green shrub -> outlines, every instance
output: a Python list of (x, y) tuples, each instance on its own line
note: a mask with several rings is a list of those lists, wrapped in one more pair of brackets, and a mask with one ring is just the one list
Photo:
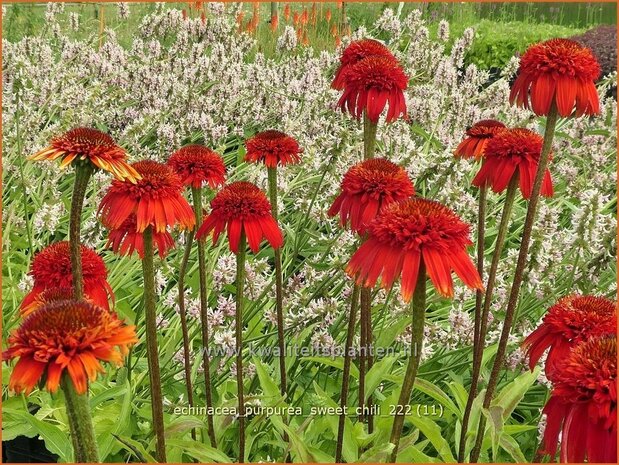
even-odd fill
[(499, 23), (488, 20), (481, 20), (478, 24), (473, 26), (476, 31), (475, 41), (467, 56), (467, 62), (476, 64), (483, 69), (501, 68), (516, 54), (524, 52), (529, 45), (544, 40), (557, 37), (570, 37), (582, 33), (583, 29), (547, 24), (534, 24), (522, 22), (509, 22)]

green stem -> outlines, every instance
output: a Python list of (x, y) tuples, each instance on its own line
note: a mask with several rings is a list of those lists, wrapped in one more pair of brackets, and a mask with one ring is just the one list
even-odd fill
[(242, 232), (237, 256), (236, 285), (236, 312), (235, 316), (236, 346), (236, 372), (238, 403), (239, 429), (239, 463), (244, 463), (245, 457), (245, 409), (243, 389), (243, 370), (242, 341), (243, 319), (244, 295), (245, 271), (246, 245), (246, 237), (244, 232)]
[[(554, 101), (547, 117), (544, 140), (536, 174), (526, 214), (521, 243), (513, 280), (509, 295), (505, 317), (496, 355), (483, 402), (483, 408), (488, 409), (493, 396), (504, 360), (507, 345), (518, 301), (527, 261), (533, 226), (536, 216), (543, 179), (548, 165), (558, 117), (556, 104)], [(485, 416), (481, 415), (475, 445), (471, 454), (471, 462), (477, 462), (481, 451), (486, 422)]]
[(147, 352), (151, 395), (151, 404), (153, 428), (156, 438), (156, 457), (159, 462), (166, 462), (163, 414), (163, 401), (157, 342), (156, 311), (156, 302), (154, 258), (152, 226), (148, 226), (143, 232), (144, 256), (142, 263), (144, 282), (144, 298)]
[(65, 396), (65, 403), (74, 450), (74, 460), (78, 463), (99, 463), (99, 458), (95, 434), (89, 405), (88, 394), (78, 394), (75, 389), (74, 385), (67, 373), (64, 373), (61, 379), (61, 386)]
[(367, 114), (364, 113), (363, 127), (364, 133), (364, 160), (366, 160), (374, 158), (376, 143), (377, 123), (373, 122), (368, 118)]
[[(193, 243), (195, 231), (195, 229), (186, 233), (186, 242), (184, 254), (178, 272), (178, 290), (179, 294), (178, 301), (183, 343), (185, 381), (186, 385), (188, 403), (190, 407), (194, 406), (193, 386), (191, 378), (190, 343), (187, 320), (187, 316), (185, 302), (185, 277)], [(196, 440), (196, 431), (192, 428), (191, 433), (192, 439)]]
[[(214, 423), (212, 412), (212, 395), (210, 371), (210, 359), (209, 355), (210, 345), (209, 341), (208, 306), (207, 281), (206, 259), (204, 239), (197, 241), (200, 285), (199, 287), (200, 301), (200, 310), (203, 360), (203, 370), (205, 381), (205, 392), (207, 412), (207, 422), (209, 439), (212, 447), (217, 447), (215, 434)], [(196, 230), (199, 229), (202, 223), (202, 192), (201, 188), (192, 188), (192, 193), (194, 204), (194, 212), (196, 219)]]
[(92, 166), (89, 161), (85, 162), (78, 162), (74, 164), (75, 168), (75, 179), (71, 203), (69, 235), (72, 276), (75, 299), (79, 300), (84, 297), (84, 293), (83, 274), (81, 256), (81, 244), (80, 235), (82, 210), (88, 182), (93, 171)]
[(348, 394), (349, 390), (351, 359), (351, 353), (355, 331), (356, 317), (360, 289), (358, 285), (354, 285), (353, 292), (351, 298), (351, 303), (345, 350), (341, 393), (340, 404), (342, 411), (339, 417), (337, 440), (336, 446), (335, 463), (342, 463), (342, 458), (343, 440), (345, 424)]
[(519, 177), (517, 171), (512, 177), (506, 191), (503, 210), (493, 254), (484, 297), (483, 300), (483, 306), (480, 317), (480, 324), (474, 347), (471, 384), (462, 422), (459, 451), (459, 462), (463, 462), (466, 451), (466, 436), (468, 429), (468, 424), (474, 400), (477, 395), (486, 336), (488, 323), (488, 318), (493, 295), (494, 288), (496, 283), (496, 277), (507, 234), (517, 190)]
[(396, 463), (399, 444), (403, 428), (407, 406), (409, 405), (410, 399), (412, 393), (420, 362), (423, 343), (426, 307), (426, 274), (425, 265), (422, 258), (420, 262), (417, 280), (412, 302), (412, 311), (413, 317), (412, 322), (411, 349), (412, 353), (408, 363), (400, 395), (391, 433), (390, 441), (394, 446), (391, 457), (391, 462)]
[[(277, 324), (278, 346), (280, 355), (279, 359), (280, 377), (280, 391), (283, 397), (287, 392), (287, 381), (285, 359), (286, 350), (285, 346), (283, 308), (283, 278), (281, 249), (275, 249), (274, 252), (276, 287), (276, 304)], [(277, 183), (277, 173), (276, 168), (268, 168), (268, 188), (273, 217), (278, 222), (278, 206)]]

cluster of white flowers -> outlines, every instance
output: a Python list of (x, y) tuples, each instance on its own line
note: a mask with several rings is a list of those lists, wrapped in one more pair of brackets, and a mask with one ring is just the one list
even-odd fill
[[(304, 149), (302, 164), (280, 170), (280, 221), (294, 247), (285, 248), (297, 254), (286, 272), (285, 325), (296, 335), (309, 326), (316, 327), (311, 343), (322, 348), (341, 344), (343, 331), (333, 332), (333, 324), (347, 311), (351, 285), (343, 270), (358, 240), (326, 215), (344, 173), (362, 157), (362, 125), (336, 109), (339, 93), (329, 87), (341, 50), (316, 52), (311, 47), (299, 49), (294, 29), (286, 27), (277, 41), (277, 59), (264, 57), (250, 35), (236, 33), (235, 6), (209, 3), (207, 19), (184, 18), (180, 10), (162, 5), (141, 20), (130, 47), (122, 47), (113, 31), (106, 30), (104, 45), (99, 49), (63, 33), (57, 21), (63, 10), (61, 2), (48, 5), (46, 19), (51, 26), (14, 44), (3, 39), (3, 165), (5, 181), (3, 221), (10, 234), (24, 234), (21, 187), (37, 198), (37, 211), (28, 218), (36, 237), (35, 248), (49, 241), (67, 215), (58, 188), (68, 178), (51, 163), (26, 163), (22, 157), (46, 147), (51, 137), (78, 125), (103, 128), (136, 159), (150, 158), (162, 161), (185, 142), (200, 140), (224, 155), (231, 180), (244, 178), (266, 187), (266, 174), (260, 166), (236, 165), (244, 138), (259, 130), (276, 127), (293, 135)], [(475, 39), (475, 31), (468, 28), (446, 53), (450, 25), (442, 20), (433, 39), (418, 9), (403, 17), (387, 8), (375, 25), (412, 79), (405, 94), (410, 119), (379, 125), (376, 156), (388, 158), (406, 167), (419, 193), (446, 203), (474, 227), (478, 192), (469, 183), (478, 167), (474, 161), (453, 160), (453, 152), (469, 126), (480, 119), (497, 118), (509, 125), (540, 130), (530, 112), (509, 106), (509, 81), (517, 70), (518, 58), (513, 58), (497, 81), (489, 82), (489, 74), (473, 65), (465, 66), (465, 54)], [(602, 98), (602, 117), (561, 121), (551, 166), (556, 188), (555, 199), (542, 200), (522, 299), (548, 301), (557, 284), (571, 281), (572, 289), (604, 294), (611, 292), (608, 276), (614, 276), (616, 222), (611, 201), (614, 197), (617, 105), (613, 99)], [(223, 247), (211, 247), (209, 239), (207, 248), (212, 265), (209, 319), (213, 329), (214, 344), (234, 348), (233, 334), (235, 257)], [(430, 357), (437, 347), (470, 344), (472, 293), (458, 285), (453, 303), (438, 303), (448, 310), (430, 325), (424, 357)], [(247, 263), (247, 296), (265, 316), (264, 325), (273, 325), (272, 267), (267, 255), (251, 256)], [(515, 240), (507, 243), (506, 257), (500, 264), (495, 297), (495, 316), (490, 337), (496, 337), (519, 243)], [(110, 177), (104, 174), (95, 178), (93, 192), (86, 205), (88, 243), (100, 251), (104, 248), (106, 237), (96, 225), (94, 211)], [(176, 275), (171, 273), (159, 281), (162, 306), (168, 309), (161, 318), (171, 328), (178, 324)], [(187, 311), (190, 318), (200, 318), (196, 286), (187, 290)], [(6, 237), (4, 253), (23, 252), (23, 242)], [(389, 311), (398, 314), (408, 311), (394, 291)], [(341, 42), (372, 35), (363, 26)], [(118, 3), (118, 15), (125, 20), (129, 14), (129, 5)], [(500, 197), (491, 194), (489, 209), (498, 212)], [(21, 293), (27, 290), (27, 277), (16, 276)], [(177, 263), (183, 246), (170, 253), (170, 263)], [(109, 259), (110, 268), (127, 264)], [(545, 310), (541, 307), (534, 312), (536, 318)], [(380, 290), (377, 303), (387, 295)], [(514, 211), (523, 212), (524, 201)], [(79, 18), (70, 19), (78, 28)]]

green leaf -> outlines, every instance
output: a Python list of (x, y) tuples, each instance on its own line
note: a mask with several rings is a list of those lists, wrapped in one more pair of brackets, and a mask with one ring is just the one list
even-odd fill
[(281, 399), (281, 395), (279, 386), (274, 381), (268, 373), (266, 368), (262, 362), (257, 358), (253, 356), (253, 363), (255, 364), (256, 370), (265, 398), (265, 404), (268, 406), (273, 406), (279, 403)]
[(398, 335), (400, 335), (411, 322), (411, 318), (410, 315), (406, 315), (388, 327), (382, 330), (378, 336), (374, 347), (381, 348), (385, 348), (390, 347)]
[(13, 414), (28, 423), (44, 442), (47, 449), (51, 452), (59, 456), (60, 462), (69, 462), (73, 461), (73, 455), (72, 444), (69, 436), (62, 431), (59, 427), (43, 421), (28, 413), (24, 412), (14, 411)]
[(385, 375), (390, 371), (392, 366), (397, 359), (397, 357), (392, 356), (386, 357), (374, 364), (371, 369), (367, 372), (366, 377), (366, 391), (365, 396), (366, 400), (369, 398), (384, 379)]
[(503, 421), (506, 421), (511, 415), (518, 404), (532, 385), (536, 382), (541, 368), (537, 367), (533, 372), (527, 370), (502, 389), (502, 390), (492, 403), (493, 406), (497, 406), (503, 409), (502, 415)]
[(149, 454), (141, 443), (137, 441), (130, 438), (125, 437), (121, 437), (117, 435), (112, 435), (123, 447), (134, 455), (140, 462), (145, 463), (156, 463), (157, 461)]
[(358, 461), (364, 463), (380, 463), (384, 462), (389, 456), (394, 448), (394, 444), (390, 443), (382, 443), (374, 446), (367, 450), (359, 457)]
[[(314, 356), (312, 357), (302, 357), (303, 361), (319, 363), (339, 369), (339, 370), (343, 370), (344, 361), (343, 357), (336, 358)], [(355, 365), (351, 363), (350, 370), (350, 375), (357, 379), (359, 378), (359, 373), (358, 369)]]
[[(114, 444), (114, 439), (113, 435), (120, 435), (126, 432), (128, 425), (130, 425), (131, 405), (131, 393), (129, 383), (127, 379), (121, 389), (117, 391), (117, 395), (123, 394), (120, 412), (114, 412), (113, 417), (109, 419), (109, 425), (105, 431), (97, 430), (97, 440), (99, 447), (100, 458), (103, 462), (108, 455), (112, 453)], [(108, 414), (108, 410), (104, 408), (97, 411), (97, 417)], [(120, 400), (118, 397), (114, 401), (116, 405)], [(116, 388), (107, 390), (114, 391)]]
[(430, 441), (444, 462), (452, 463), (456, 461), (452, 454), (449, 444), (446, 439), (442, 436), (441, 429), (434, 421), (428, 418), (413, 415), (409, 418), (412, 422)]
[(517, 463), (524, 463), (528, 462), (521, 450), (520, 447), (515, 439), (505, 434), (501, 436), (499, 443), (502, 449), (506, 451), (514, 460)]
[(487, 410), (482, 410), (488, 419), (488, 423), (490, 427), (490, 431), (492, 444), (492, 449), (493, 457), (497, 457), (499, 442), (503, 432), (503, 408), (498, 406), (492, 406)]
[(215, 462), (218, 463), (229, 463), (232, 461), (224, 453), (216, 449), (196, 441), (171, 439), (167, 439), (166, 442), (167, 447), (176, 447), (181, 449), (186, 454), (200, 462), (209, 463)]
[(434, 384), (426, 380), (419, 378), (415, 378), (414, 389), (418, 390), (433, 398), (447, 409), (456, 415), (460, 416), (460, 410), (449, 397), (444, 391)]

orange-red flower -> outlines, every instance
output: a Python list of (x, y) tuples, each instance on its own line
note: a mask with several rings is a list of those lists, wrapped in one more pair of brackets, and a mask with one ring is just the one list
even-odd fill
[(504, 124), (495, 120), (481, 120), (475, 124), (466, 131), (466, 136), (463, 141), (459, 144), (454, 153), (456, 157), (480, 159), (489, 140), (495, 135), (506, 128)]
[(201, 188), (207, 184), (213, 189), (225, 183), (226, 168), (223, 160), (221, 156), (212, 150), (202, 145), (196, 144), (191, 144), (183, 147), (172, 154), (167, 163), (180, 177), (183, 184), (195, 188)]
[(551, 396), (543, 411), (548, 416), (543, 441), (543, 451), (554, 458), (560, 443), (560, 452), (561, 462), (568, 463), (617, 463), (617, 352), (616, 335), (610, 335), (593, 338), (576, 346), (558, 365)]
[[(350, 67), (365, 58), (371, 56), (380, 56), (396, 60), (390, 50), (384, 45), (378, 41), (371, 39), (361, 39), (363, 40), (354, 41), (349, 44), (343, 52), (340, 58), (340, 64), (337, 70), (333, 81), (331, 87), (338, 90), (344, 89), (345, 85), (345, 74)], [(334, 33), (337, 34), (337, 28)], [(334, 24), (334, 28), (338, 27)]]
[(365, 113), (372, 122), (377, 122), (388, 102), (389, 106), (386, 117), (387, 122), (395, 121), (401, 115), (406, 115), (406, 104), (403, 91), (407, 88), (408, 78), (404, 73), (399, 63), (392, 58), (381, 56), (369, 56), (348, 67), (343, 75), (344, 85), (344, 90), (338, 104), (342, 111), (347, 111), (356, 118), (360, 118)]
[[(106, 246), (110, 248), (115, 252), (121, 255), (131, 256), (136, 250), (140, 258), (144, 258), (144, 249), (143, 232), (137, 232), (136, 215), (130, 215), (121, 225), (119, 228), (113, 229), (109, 232), (108, 241)], [(174, 247), (174, 239), (168, 231), (160, 232), (153, 229), (153, 247), (158, 252), (160, 257), (165, 257), (170, 249)]]
[(32, 160), (55, 160), (62, 157), (61, 169), (76, 161), (87, 160), (96, 167), (112, 173), (117, 179), (135, 182), (140, 176), (126, 161), (126, 151), (118, 146), (110, 136), (96, 129), (80, 127), (71, 130), (62, 135), (52, 139), (50, 146), (29, 157)]
[(81, 394), (86, 393), (88, 380), (94, 381), (99, 373), (105, 372), (99, 361), (104, 361), (121, 365), (130, 345), (138, 341), (134, 326), (127, 326), (113, 313), (85, 301), (64, 300), (48, 303), (26, 317), (20, 326), (8, 339), (8, 349), (2, 354), (5, 360), (20, 358), (12, 371), (8, 388), (18, 393), (24, 392), (28, 395), (43, 376), (48, 390), (52, 393), (57, 390), (62, 374), (66, 371), (72, 380), (77, 392)]
[(415, 193), (413, 184), (404, 169), (385, 159), (376, 158), (367, 160), (357, 164), (350, 168), (343, 178), (341, 185), (341, 192), (335, 200), (328, 212), (329, 216), (334, 216), (339, 213), (342, 226), (346, 225), (350, 222), (351, 229), (359, 233), (364, 233), (368, 225), (383, 209), (392, 203), (407, 199)]
[[(478, 173), (473, 181), (473, 185), (480, 187), (484, 185), (490, 185), (495, 192), (499, 193), (505, 190), (514, 175), (519, 175), (519, 186), (524, 198), (528, 199), (531, 195), (533, 185), (536, 174), (543, 143), (543, 138), (538, 134), (527, 129), (517, 128), (503, 130), (490, 139), (485, 148), (483, 163)], [(550, 172), (547, 168), (544, 176), (541, 191), (541, 195), (549, 197), (553, 196), (553, 187)]]
[(271, 213), (271, 206), (265, 194), (254, 184), (240, 181), (229, 184), (220, 191), (211, 202), (211, 212), (205, 219), (196, 236), (199, 240), (213, 230), (213, 243), (217, 241), (221, 233), (227, 228), (230, 250), (237, 254), (242, 233), (246, 235), (249, 246), (253, 252), (257, 252), (264, 237), (274, 249), (283, 246), (283, 237), (278, 225)]
[(180, 178), (169, 166), (150, 160), (143, 160), (132, 165), (141, 176), (140, 180), (135, 184), (114, 180), (102, 200), (99, 210), (104, 225), (110, 229), (118, 229), (131, 214), (136, 214), (137, 232), (142, 232), (152, 224), (154, 232), (165, 233), (167, 226), (174, 227), (177, 223), (182, 227), (192, 229), (195, 224), (195, 218), (192, 208), (182, 196), (183, 185)]
[[(48, 303), (64, 300), (71, 300), (74, 296), (74, 292), (72, 288), (49, 288), (34, 296), (32, 300), (28, 305), (20, 307), (20, 314), (23, 318)], [(86, 296), (84, 300), (91, 300)]]
[(601, 69), (592, 51), (575, 41), (567, 39), (552, 39), (529, 47), (522, 57), (520, 63), (519, 74), (512, 87), (510, 95), (510, 102), (526, 108), (530, 108), (538, 115), (548, 115), (553, 102), (556, 106), (559, 114), (564, 117), (570, 116), (576, 108), (576, 116), (599, 113), (599, 99), (595, 85), (596, 81), (600, 75)]
[[(73, 281), (69, 242), (61, 241), (48, 246), (35, 255), (29, 273), (34, 281), (33, 289), (26, 295), (21, 305), (22, 312), (29, 308), (40, 294), (49, 289), (61, 289), (69, 292), (73, 292)], [(111, 287), (107, 281), (107, 271), (104, 263), (100, 256), (93, 250), (81, 244), (81, 257), (83, 273), (84, 293), (91, 301), (105, 309), (109, 309), (108, 299), (114, 299), (114, 295)]]
[(353, 256), (347, 267), (348, 274), (357, 278), (357, 283), (372, 288), (380, 276), (382, 288), (389, 289), (401, 274), (401, 293), (404, 300), (408, 302), (413, 295), (422, 259), (428, 275), (439, 293), (448, 297), (453, 297), (453, 284), (451, 272), (455, 272), (468, 287), (482, 290), (482, 283), (479, 275), (466, 250), (471, 243), (469, 236), (470, 228), (452, 210), (437, 202), (420, 198), (411, 199), (389, 205), (368, 227), (369, 236)]
[(272, 130), (268, 130), (259, 133), (246, 141), (246, 153), (245, 160), (252, 162), (263, 162), (268, 168), (274, 168), (281, 164), (283, 166), (289, 164), (300, 162), (300, 155), (303, 151), (296, 140), (292, 137), (280, 131)]
[(540, 326), (536, 329), (524, 340), (523, 345), (526, 348), (531, 371), (546, 350), (550, 348), (545, 365), (545, 373), (548, 378), (552, 379), (557, 366), (567, 357), (571, 349), (578, 344), (593, 337), (602, 335), (615, 334), (617, 330), (616, 309), (616, 303), (604, 297), (571, 295), (562, 298), (549, 309)]

